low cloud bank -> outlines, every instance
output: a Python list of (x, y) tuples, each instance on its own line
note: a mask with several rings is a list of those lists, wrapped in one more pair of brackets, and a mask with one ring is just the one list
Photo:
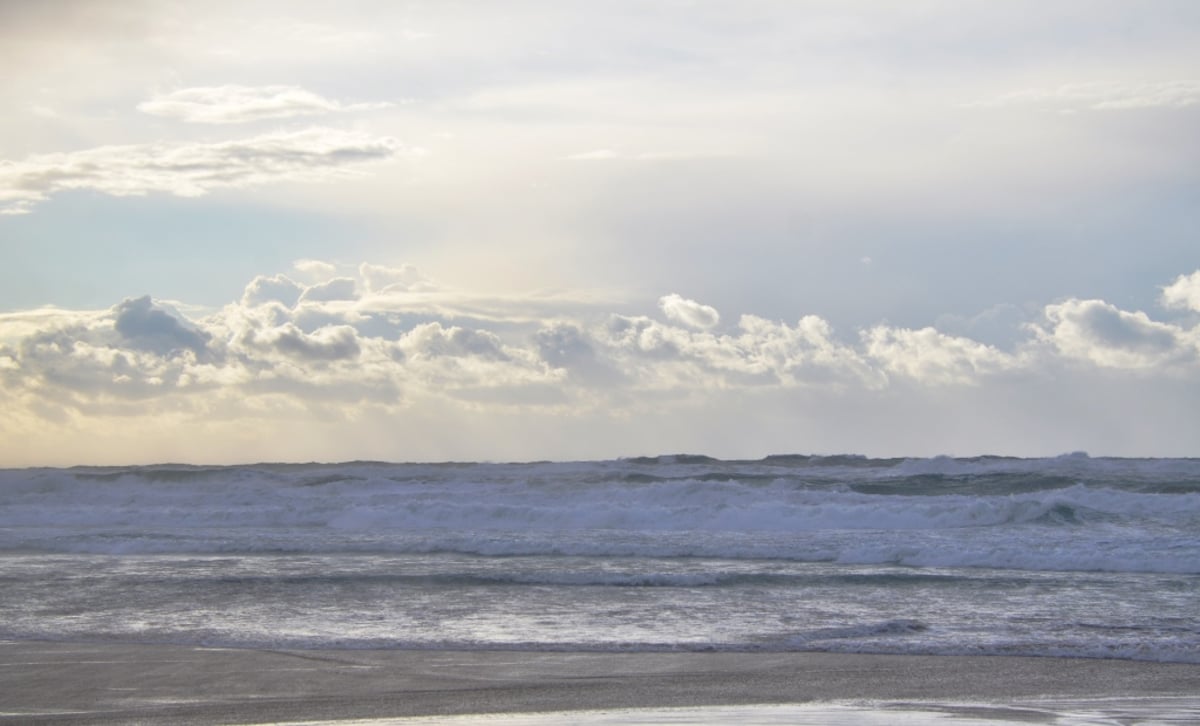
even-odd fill
[[(555, 313), (555, 301), (486, 300), (440, 285), (413, 268), (365, 264), (351, 271), (309, 259), (296, 267), (308, 276), (327, 276), (305, 284), (282, 274), (255, 277), (239, 300), (202, 316), (184, 316), (178, 306), (147, 297), (129, 298), (104, 311), (37, 310), (0, 315), (0, 398), (10, 415), (6, 431), (86, 431), (92, 421), (173, 419), (216, 427), (221, 420), (274, 420), (315, 418), (352, 427), (355, 420), (407, 418), (419, 410), (456, 411), (477, 421), (504, 421), (513, 416), (541, 416), (543, 421), (585, 418), (615, 420), (642, 415), (720, 416), (731, 401), (760, 401), (771, 392), (779, 401), (818, 398), (845, 416), (848, 410), (870, 411), (890, 400), (975, 399), (1028, 384), (1029, 391), (1059, 378), (1136, 385), (1158, 382), (1193, 387), (1200, 377), (1200, 325), (1164, 321), (1099, 300), (1070, 299), (1047, 304), (1019, 343), (1006, 350), (932, 328), (910, 329), (879, 325), (842, 336), (819, 316), (807, 315), (792, 323), (745, 314), (727, 324), (715, 308), (673, 293), (661, 297), (651, 315), (620, 315), (580, 303)], [(1164, 287), (1163, 307), (1197, 310), (1198, 271)], [(817, 410), (780, 411), (764, 403), (763, 410), (809, 422), (825, 414)]]

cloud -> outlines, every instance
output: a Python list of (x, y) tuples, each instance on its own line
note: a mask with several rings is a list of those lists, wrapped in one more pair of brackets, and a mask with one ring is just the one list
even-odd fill
[(92, 327), (99, 320), (111, 315), (111, 311), (74, 311), (51, 307), (45, 307), (26, 311), (0, 313), (0, 345), (16, 345), (37, 335), (68, 329), (86, 329)]
[(599, 149), (590, 151), (574, 153), (563, 158), (568, 160), (587, 161), (601, 161), (625, 158), (626, 157), (611, 149)]
[(455, 326), (444, 327), (437, 321), (416, 326), (400, 340), (400, 347), (414, 358), (460, 357), (473, 356), (502, 360), (505, 356), (499, 337), (485, 331), (470, 330)]
[(354, 300), (357, 296), (356, 282), (353, 278), (339, 277), (306, 288), (300, 298), (300, 302), (319, 301), (325, 302), (332, 301)]
[(242, 123), (261, 120), (368, 110), (390, 107), (389, 103), (342, 104), (296, 86), (274, 85), (255, 87), (236, 85), (185, 88), (159, 95), (137, 105), (138, 110), (148, 114), (175, 119), (191, 123), (224, 124)]
[(323, 327), (308, 335), (293, 324), (289, 323), (269, 332), (262, 340), (268, 344), (273, 346), (284, 354), (305, 360), (318, 361), (354, 359), (360, 354), (361, 349), (355, 329), (344, 325)]
[(1019, 364), (1018, 360), (994, 348), (971, 339), (946, 335), (930, 327), (917, 330), (877, 326), (863, 332), (866, 354), (880, 363), (886, 372), (901, 375), (926, 384), (976, 384), (987, 375), (1014, 368)]
[(243, 293), (242, 304), (249, 307), (260, 305), (270, 302), (278, 303), (290, 308), (295, 306), (304, 290), (302, 286), (282, 274), (271, 276), (258, 275), (248, 284)]
[(293, 262), (293, 268), (297, 271), (310, 278), (321, 279), (325, 279), (335, 275), (337, 269), (335, 265), (321, 260), (305, 259), (301, 259)]
[(738, 323), (742, 334), (734, 339), (734, 350), (740, 351), (753, 372), (769, 371), (773, 379), (786, 386), (806, 386), (849, 385), (875, 389), (887, 382), (858, 351), (836, 339), (832, 326), (825, 320), (815, 315), (804, 316), (794, 326), (744, 314)]
[(80, 151), (34, 155), (20, 162), (0, 161), (0, 214), (26, 214), (37, 203), (60, 191), (84, 189), (116, 196), (138, 196), (160, 191), (182, 197), (200, 196), (217, 189), (246, 187), (288, 181), (328, 181), (356, 174), (355, 166), (388, 160), (402, 151), (396, 139), (324, 128), (313, 128), (301, 131), (269, 133), (247, 139), (212, 143), (156, 144), (99, 147)]
[(615, 383), (621, 379), (622, 375), (611, 362), (602, 356), (586, 331), (576, 323), (558, 322), (538, 330), (533, 339), (538, 356), (553, 368), (566, 370), (571, 377), (584, 383), (604, 385)]
[(794, 387), (852, 384), (873, 387), (880, 377), (855, 350), (834, 340), (831, 326), (818, 316), (805, 316), (794, 326), (750, 315), (740, 317), (737, 334), (719, 335), (661, 324), (643, 316), (634, 317), (615, 315), (596, 332), (596, 337), (615, 367), (628, 375), (632, 383), (641, 387), (669, 389), (712, 387), (716, 388), (773, 386)]
[(1185, 309), (1200, 313), (1200, 270), (1188, 275), (1180, 275), (1174, 282), (1163, 289), (1161, 300), (1164, 306), (1175, 309)]
[(1054, 346), (1062, 354), (1070, 358), (1089, 361), (1099, 366), (1111, 368), (1147, 369), (1180, 362), (1194, 363), (1196, 359), (1195, 331), (1188, 332), (1176, 326), (1151, 320), (1145, 313), (1125, 311), (1101, 300), (1071, 300), (1046, 306), (1044, 310), (1045, 324), (1034, 328), (1037, 335)]
[(32, 316), (21, 314), (0, 318), (0, 340), (17, 338), (9, 355), (17, 366), (0, 366), (0, 377), (11, 393), (24, 396), (33, 411), (61, 412), (65, 407), (78, 412), (93, 410), (97, 405), (128, 400), (156, 400), (182, 386), (194, 384), (186, 375), (187, 369), (220, 367), (219, 357), (210, 346), (214, 342), (211, 333), (164, 305), (147, 297), (128, 299), (104, 312), (53, 310), (35, 311)]
[(935, 319), (933, 327), (946, 334), (973, 339), (1000, 348), (1009, 349), (1017, 345), (1028, 333), (1024, 326), (1030, 315), (1022, 307), (1008, 303), (1001, 303), (984, 310), (978, 314), (967, 316), (951, 314), (940, 315)]
[[(1021, 413), (1048, 395), (1058, 396), (1060, 410), (1069, 410), (1075, 397), (1123, 396), (1113, 406), (1141, 400), (1131, 381), (1142, 381), (1168, 399), (1174, 381), (1191, 387), (1200, 375), (1200, 329), (1164, 323), (1100, 300), (1073, 299), (1046, 305), (1012, 353), (933, 327), (914, 329), (881, 324), (840, 336), (825, 318), (809, 314), (789, 323), (746, 314), (720, 333), (715, 310), (672, 293), (657, 300), (667, 320), (580, 308), (530, 326), (520, 305), (497, 302), (489, 315), (467, 322), (422, 306), (423, 313), (397, 312), (400, 300), (448, 294), (444, 288), (414, 293), (427, 279), (414, 268), (360, 265), (358, 277), (336, 278), (305, 288), (284, 275), (256, 276), (239, 299), (216, 311), (182, 314), (177, 307), (148, 297), (130, 298), (101, 311), (38, 310), (0, 314), (0, 387), (8, 416), (26, 429), (72, 441), (68, 431), (151, 430), (150, 421), (168, 417), (172, 422), (232, 433), (251, 420), (264, 429), (338, 422), (359, 437), (370, 433), (353, 422), (370, 419), (388, 430), (404, 421), (438, 420), (442, 429), (409, 428), (417, 435), (458, 436), (469, 426), (485, 435), (502, 435), (513, 416), (541, 431), (588, 419), (596, 427), (643, 420), (669, 427), (703, 428), (752, 443), (751, 431), (783, 440), (758, 419), (825, 438), (828, 424), (857, 443), (866, 421), (887, 438), (889, 426), (927, 416), (955, 416), (954, 403), (1004, 409), (1015, 432), (1033, 424)], [(643, 431), (650, 449), (666, 446), (651, 425)], [(1199, 274), (1179, 278), (1165, 289), (1186, 291)], [(943, 437), (957, 432), (930, 425), (926, 430)]]
[(1145, 83), (1100, 82), (1065, 84), (1051, 88), (1031, 88), (1007, 93), (966, 105), (978, 107), (1040, 106), (1069, 110), (1110, 111), (1156, 108), (1180, 109), (1200, 104), (1200, 79), (1180, 79)]
[(631, 152), (623, 152), (605, 148), (570, 154), (562, 158), (569, 161), (633, 161), (637, 162), (660, 161), (680, 161), (696, 159), (713, 159), (734, 156), (729, 154), (709, 152), (673, 151)]
[(425, 277), (414, 267), (410, 265), (403, 265), (399, 267), (390, 267), (366, 263), (359, 265), (359, 274), (366, 284), (367, 290), (373, 293), (382, 293), (404, 291), (427, 291), (435, 288), (432, 282)]
[(671, 294), (660, 298), (659, 303), (660, 308), (669, 320), (686, 325), (690, 327), (705, 329), (714, 327), (719, 321), (719, 315), (715, 308), (684, 298), (677, 294)]
[(203, 354), (211, 336), (176, 314), (153, 302), (149, 296), (126, 300), (114, 308), (115, 317), (114, 328), (129, 346), (136, 349), (148, 350), (168, 357), (178, 350), (189, 350), (198, 355)]

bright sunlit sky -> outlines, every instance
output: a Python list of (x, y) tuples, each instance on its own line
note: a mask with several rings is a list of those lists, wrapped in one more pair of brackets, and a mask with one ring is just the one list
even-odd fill
[(137, 2), (0, 0), (0, 466), (94, 463), (590, 458), (682, 452), (746, 458), (778, 453), (1200, 455), (1200, 3), (1184, 0), (839, 1)]

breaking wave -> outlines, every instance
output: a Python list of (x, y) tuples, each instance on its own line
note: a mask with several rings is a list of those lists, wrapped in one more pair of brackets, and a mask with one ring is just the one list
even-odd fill
[(96, 553), (341, 551), (456, 552), (486, 555), (573, 555), (753, 558), (938, 567), (1135, 571), (1200, 573), (1200, 460), (1096, 459), (1077, 454), (1047, 459), (971, 458), (898, 459), (792, 456), (729, 462), (691, 455), (598, 462), (507, 464), (388, 464), (361, 462), (335, 465), (176, 466), (0, 470), (0, 546), (6, 549)]

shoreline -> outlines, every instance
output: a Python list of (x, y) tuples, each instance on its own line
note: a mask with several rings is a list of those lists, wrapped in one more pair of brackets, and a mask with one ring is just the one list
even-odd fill
[(1200, 665), (1141, 661), (1011, 656), (886, 655), (803, 652), (773, 653), (630, 653), (406, 650), (277, 650), (55, 641), (0, 641), (0, 723), (45, 724), (188, 723), (250, 723), (395, 718), (424, 716), (848, 702), (974, 702), (1000, 706), (1037, 699), (1197, 699)]

